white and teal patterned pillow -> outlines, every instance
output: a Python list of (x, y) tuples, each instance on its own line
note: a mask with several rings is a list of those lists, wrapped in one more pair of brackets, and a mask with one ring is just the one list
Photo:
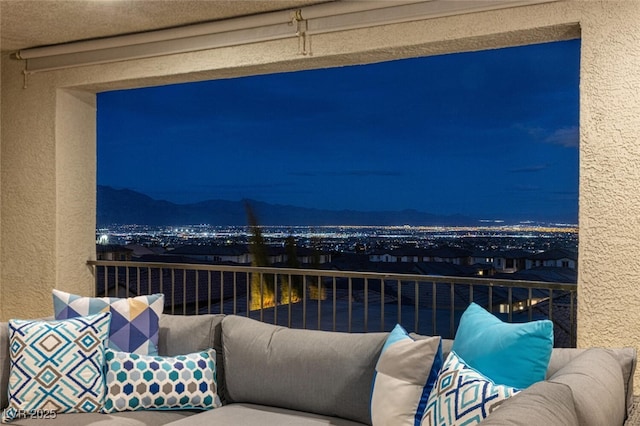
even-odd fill
[(140, 296), (129, 298), (113, 298), (107, 297), (99, 298), (79, 296), (53, 289), (53, 295), (55, 319), (64, 319), (110, 311), (112, 315), (108, 347), (117, 351), (129, 352), (147, 355), (157, 355), (157, 350), (159, 330), (159, 318), (164, 308), (164, 294), (160, 293), (146, 296)]
[(371, 411), (372, 425), (419, 426), (430, 392), (436, 381), (443, 361), (442, 357), (441, 340), (439, 336), (416, 340), (409, 336), (402, 326), (396, 325), (387, 338), (377, 363), (373, 384), (370, 407)]
[(104, 401), (105, 391), (103, 368), (111, 314), (106, 312), (100, 314), (66, 320), (52, 321), (10, 320), (8, 325), (9, 329), (9, 347), (10, 367), (8, 391), (9, 405), (3, 413), (3, 422), (8, 422), (21, 413), (37, 412), (60, 413), (85, 412), (95, 412), (101, 409)]
[(211, 349), (202, 352), (172, 357), (148, 356), (114, 351), (107, 348), (106, 359), (106, 376), (107, 394), (103, 410), (106, 413), (147, 409), (167, 410), (186, 409), (210, 409), (222, 406), (217, 393), (215, 356), (215, 350)]
[(507, 399), (520, 391), (510, 386), (496, 384), (482, 374), (470, 367), (454, 352), (450, 352), (439, 375), (436, 383), (428, 400), (426, 410), (422, 419), (421, 426), (468, 426), (478, 424)]

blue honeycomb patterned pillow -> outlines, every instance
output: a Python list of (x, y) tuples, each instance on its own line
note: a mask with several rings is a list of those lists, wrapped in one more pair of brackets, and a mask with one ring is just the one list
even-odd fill
[(222, 406), (217, 393), (215, 355), (215, 350), (209, 349), (202, 352), (172, 357), (153, 356), (114, 351), (107, 348), (105, 356), (107, 394), (102, 412), (106, 413), (152, 409), (159, 410), (196, 409), (211, 409)]

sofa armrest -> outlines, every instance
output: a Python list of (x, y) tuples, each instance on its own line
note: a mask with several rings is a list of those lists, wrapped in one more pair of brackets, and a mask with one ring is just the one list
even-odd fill
[[(604, 349), (616, 359), (620, 365), (625, 385), (627, 415), (631, 415), (632, 406), (634, 402), (634, 387), (633, 380), (635, 372), (637, 360), (637, 352), (635, 348), (631, 347), (624, 347), (622, 348), (606, 348)], [(558, 370), (589, 349), (563, 348), (554, 348), (552, 354), (547, 372), (547, 379), (555, 374)]]
[(573, 393), (575, 407), (580, 425), (585, 426), (597, 426), (604, 425), (619, 426), (623, 425), (626, 415), (626, 399), (623, 375), (618, 361), (605, 349), (593, 348), (585, 351), (560, 369), (547, 380), (551, 382), (564, 384), (570, 387)]
[(510, 398), (500, 405), (485, 419), (481, 422), (481, 426), (528, 426), (533, 425), (556, 426), (580, 426), (574, 403), (573, 394), (569, 386), (559, 383), (544, 381), (533, 385)]
[(8, 385), (10, 369), (9, 337), (8, 322), (1, 322), (0, 325), (0, 409), (6, 408), (8, 404)]

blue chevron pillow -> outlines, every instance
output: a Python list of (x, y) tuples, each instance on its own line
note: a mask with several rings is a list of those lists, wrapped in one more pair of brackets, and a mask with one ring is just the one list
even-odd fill
[(426, 407), (420, 426), (469, 426), (478, 424), (507, 399), (520, 391), (512, 387), (496, 384), (486, 377), (466, 364), (455, 352), (451, 352), (445, 362), (427, 402)]
[(86, 412), (98, 412), (103, 406), (105, 395), (105, 384), (103, 372), (106, 341), (108, 337), (111, 314), (107, 312), (100, 314), (66, 320), (51, 321), (9, 320), (9, 347), (10, 367), (8, 391), (9, 405), (3, 412), (2, 422), (7, 422), (22, 415), (19, 413), (41, 412), (45, 417), (54, 418), (57, 413)]
[(112, 313), (108, 347), (117, 351), (136, 353), (146, 355), (157, 355), (157, 348), (159, 332), (159, 318), (164, 308), (164, 294), (160, 293), (151, 295), (126, 298), (102, 297), (84, 297), (53, 289), (53, 295), (55, 319), (64, 319), (95, 314), (108, 311)]

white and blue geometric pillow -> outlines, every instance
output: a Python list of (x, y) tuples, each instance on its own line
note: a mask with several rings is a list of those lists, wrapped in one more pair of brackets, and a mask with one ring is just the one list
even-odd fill
[(478, 424), (494, 410), (498, 408), (505, 400), (520, 391), (510, 386), (497, 384), (467, 365), (455, 352), (450, 352), (428, 400), (427, 406), (422, 421), (421, 426), (468, 426)]
[(199, 409), (213, 409), (221, 406), (221, 402), (217, 394), (215, 357), (215, 350), (211, 349), (202, 352), (172, 357), (148, 356), (114, 351), (107, 348), (106, 357), (106, 376), (107, 394), (103, 410), (104, 413), (149, 409), (160, 410)]
[(401, 325), (397, 325), (388, 336), (377, 363), (373, 384), (370, 408), (373, 426), (401, 425), (412, 426), (418, 426), (422, 418), (430, 392), (436, 381), (443, 361), (442, 357), (441, 338), (437, 336), (419, 340), (412, 339)]
[(103, 368), (111, 314), (108, 312), (95, 315), (67, 320), (49, 321), (9, 320), (9, 347), (10, 367), (8, 391), (9, 405), (3, 413), (3, 422), (8, 422), (22, 413), (39, 412), (55, 413), (88, 412), (100, 411), (104, 402), (105, 386)]
[(64, 319), (95, 314), (108, 311), (112, 313), (111, 326), (108, 347), (117, 351), (129, 352), (147, 355), (157, 355), (157, 350), (159, 331), (159, 318), (164, 308), (164, 294), (160, 293), (146, 296), (140, 296), (129, 298), (115, 298), (105, 297), (101, 298), (85, 297), (71, 294), (53, 289), (53, 296), (55, 319)]

